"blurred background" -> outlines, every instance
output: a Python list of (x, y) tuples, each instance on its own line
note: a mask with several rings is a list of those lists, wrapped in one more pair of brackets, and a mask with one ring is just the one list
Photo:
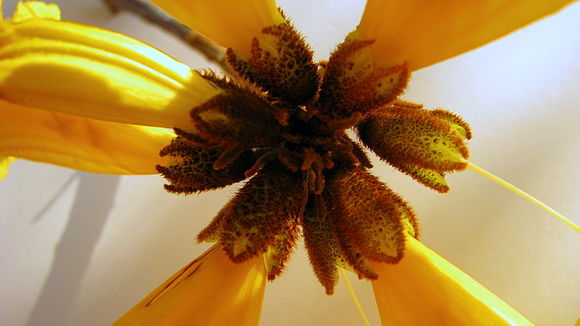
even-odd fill
[[(195, 234), (204, 227), (239, 186), (194, 196), (176, 196), (165, 193), (161, 176), (104, 176), (25, 161), (16, 161), (0, 187), (0, 324), (37, 326), (108, 325), (181, 267), (205, 250), (209, 245), (195, 243)], [(404, 99), (425, 104), (427, 108), (441, 107), (456, 112), (471, 124), (475, 135), (470, 144), (472, 161), (515, 184), (579, 223), (580, 116), (578, 108), (580, 101), (580, 3), (576, 3), (565, 10), (480, 49), (414, 73)], [(580, 237), (572, 230), (540, 209), (471, 171), (449, 175), (450, 193), (442, 195), (427, 189), (383, 163), (376, 161), (373, 172), (411, 203), (421, 220), (423, 242), (487, 287), (538, 325), (572, 325), (580, 315)], [(301, 242), (284, 275), (267, 286), (261, 325), (363, 325), (341, 281), (334, 296), (327, 297), (311, 271)], [(363, 0), (279, 0), (279, 4), (312, 46), (318, 59), (325, 59), (336, 45), (355, 27), (364, 7)], [(60, 0), (63, 19), (95, 25), (127, 34), (157, 47), (195, 68), (208, 68), (208, 62), (172, 36), (129, 13), (111, 14), (102, 2), (95, 0)], [(370, 284), (350, 276), (373, 326), (380, 324)], [(5, 18), (11, 16), (16, 0), (4, 1)]]

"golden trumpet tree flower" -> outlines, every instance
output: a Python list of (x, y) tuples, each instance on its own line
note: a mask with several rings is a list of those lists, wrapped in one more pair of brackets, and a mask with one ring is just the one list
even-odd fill
[[(458, 117), (442, 110), (426, 110), (415, 104), (393, 100), (406, 85), (408, 72), (465, 51), (491, 40), (544, 13), (542, 6), (505, 7), (503, 14), (519, 12), (522, 21), (491, 15), (496, 20), (508, 23), (490, 26), (496, 33), (474, 34), (475, 43), (452, 42), (442, 58), (424, 56), (450, 37), (429, 24), (429, 14), (423, 21), (424, 30), (409, 29), (416, 35), (428, 35), (427, 42), (415, 37), (418, 48), (407, 51), (422, 55), (399, 63), (385, 62), (376, 54), (392, 51), (379, 38), (386, 32), (373, 25), (379, 18), (373, 13), (394, 10), (389, 1), (369, 2), (359, 27), (332, 56), (328, 64), (312, 65), (307, 48), (301, 49), (300, 41), (286, 25), (271, 3), (256, 1), (256, 11), (236, 11), (241, 21), (248, 20), (258, 24), (257, 28), (237, 29), (240, 33), (262, 31), (250, 45), (238, 43), (243, 37), (220, 33), (219, 28), (233, 27), (210, 25), (213, 7), (199, 16), (175, 16), (230, 48), (228, 57), (235, 71), (252, 83), (234, 84), (210, 74), (198, 74), (159, 52), (121, 36), (53, 19), (32, 20), (25, 16), (5, 25), (6, 50), (2, 80), (7, 150), (3, 153), (95, 172), (130, 174), (152, 173), (146, 166), (155, 166), (169, 180), (168, 191), (189, 193), (225, 185), (260, 171), (200, 235), (200, 240), (219, 240), (230, 258), (246, 267), (247, 260), (265, 253), (268, 278), (279, 276), (298, 226), (283, 219), (267, 226), (247, 223), (244, 217), (267, 214), (275, 201), (280, 211), (300, 218), (315, 271), (321, 283), (331, 292), (336, 282), (335, 261), (370, 280), (381, 275), (384, 264), (376, 266), (376, 261), (398, 262), (404, 254), (404, 230), (417, 236), (413, 213), (400, 198), (381, 185), (362, 168), (370, 163), (364, 154), (340, 131), (355, 125), (361, 140), (386, 161), (429, 187), (443, 192), (448, 190), (442, 174), (464, 167), (460, 158), (468, 157), (463, 142), (469, 135), (469, 127)], [(186, 12), (190, 9), (184, 1), (160, 1), (169, 11)], [(14, 128), (32, 125), (39, 108), (51, 112), (38, 124), (49, 128)], [(477, 24), (467, 13), (469, 9), (458, 2), (453, 13)], [(392, 216), (382, 224), (368, 224), (372, 216)], [(173, 127), (178, 136), (169, 145), (166, 130), (161, 128)], [(279, 53), (273, 69), (264, 53)], [(465, 311), (481, 318), (482, 311), (465, 304)], [(311, 197), (307, 204), (299, 195), (301, 184)], [(451, 281), (461, 280), (460, 274), (443, 269)], [(435, 317), (444, 320), (453, 314), (435, 309)], [(137, 305), (120, 323), (137, 311), (135, 318), (143, 318)], [(161, 156), (147, 156), (161, 143)], [(331, 121), (313, 122), (312, 112)], [(398, 150), (405, 144), (412, 144), (417, 151)], [(412, 257), (432, 257), (428, 254), (416, 256), (413, 245), (408, 250)], [(306, 181), (296, 182), (296, 171), (301, 171)], [(158, 128), (138, 127), (119, 123), (153, 125)], [(171, 296), (171, 290), (147, 307)], [(496, 298), (482, 301), (484, 306), (494, 305)], [(46, 84), (40, 76), (51, 76), (51, 83)], [(293, 105), (306, 114), (288, 111)], [(461, 31), (473, 25), (457, 23)], [(380, 311), (384, 313), (385, 306), (378, 295)], [(188, 105), (197, 108), (187, 117)], [(290, 73), (276, 75), (284, 66)], [(490, 2), (490, 12), (496, 13), (494, 2)], [(320, 82), (321, 91), (310, 92)], [(246, 19), (255, 12), (260, 19)], [(209, 21), (198, 27), (201, 17)], [(321, 236), (329, 226), (333, 232)], [(433, 308), (443, 304), (435, 299)], [(367, 205), (375, 199), (379, 206)], [(335, 246), (327, 240), (335, 236)], [(414, 267), (417, 259), (406, 262)], [(463, 34), (450, 33), (463, 40)], [(387, 282), (379, 277), (375, 284)], [(285, 65), (290, 62), (300, 70)], [(428, 143), (420, 136), (430, 136)], [(58, 126), (81, 126), (72, 129)]]

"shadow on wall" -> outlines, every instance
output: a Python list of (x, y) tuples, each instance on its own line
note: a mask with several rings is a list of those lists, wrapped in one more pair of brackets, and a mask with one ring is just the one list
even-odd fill
[[(75, 198), (72, 206), (67, 224), (60, 240), (55, 248), (55, 252), (50, 271), (39, 296), (30, 315), (27, 326), (66, 325), (71, 312), (74, 311), (74, 304), (81, 288), (81, 283), (86, 273), (102, 232), (105, 226), (110, 212), (114, 204), (114, 200), (120, 180), (119, 176), (102, 175), (80, 172), (74, 176), (78, 176), (79, 182)], [(58, 200), (58, 196), (52, 200)]]

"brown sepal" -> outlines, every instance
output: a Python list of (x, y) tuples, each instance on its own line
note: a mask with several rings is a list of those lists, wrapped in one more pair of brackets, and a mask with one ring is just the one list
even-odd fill
[(445, 179), (445, 173), (436, 171), (431, 169), (422, 168), (415, 165), (406, 163), (398, 162), (398, 165), (394, 167), (404, 173), (410, 176), (417, 181), (425, 186), (430, 188), (438, 192), (442, 193), (446, 193), (449, 191), (449, 187)]
[(267, 251), (268, 247), (274, 245), (276, 237), (292, 229), (302, 215), (306, 200), (301, 173), (293, 173), (276, 163), (272, 162), (267, 164), (252, 178), (246, 184), (226, 206), (217, 214), (216, 221), (223, 219), (223, 225), (220, 237), (220, 242), (232, 261), (240, 262)]
[(230, 87), (221, 94), (217, 95), (200, 105), (192, 109), (191, 114), (192, 119), (199, 136), (212, 145), (227, 148), (242, 147), (247, 148), (272, 145), (278, 143), (282, 127), (278, 119), (280, 115), (279, 109), (272, 106), (261, 95), (244, 88)]
[(375, 280), (379, 277), (374, 270), (372, 262), (368, 257), (366, 257), (362, 251), (344, 239), (338, 238), (341, 253), (346, 259), (348, 264), (357, 274), (359, 279), (364, 279)]
[(349, 139), (352, 144), (352, 153), (357, 159), (359, 164), (366, 168), (372, 168), (373, 166), (364, 149), (357, 143)]
[[(226, 57), (228, 63), (238, 75), (249, 80), (264, 89), (271, 97), (292, 105), (298, 105), (308, 102), (316, 95), (320, 83), (316, 66), (313, 61), (313, 54), (299, 33), (288, 22), (263, 28), (260, 38), (255, 37), (252, 41), (251, 48), (251, 57), (246, 60), (238, 56), (231, 48), (227, 50)], [(260, 42), (267, 42), (266, 46)]]
[(326, 290), (326, 294), (330, 295), (334, 293), (334, 289), (338, 282), (339, 277), (336, 265), (349, 266), (339, 246), (338, 241), (329, 220), (328, 211), (323, 196), (315, 195), (311, 195), (305, 210), (302, 222), (304, 241), (308, 254), (310, 262), (317, 278)]
[(193, 145), (181, 137), (177, 137), (172, 140), (171, 144), (162, 149), (160, 156), (170, 156), (176, 158), (176, 163), (168, 166), (157, 166), (157, 171), (165, 177), (171, 183), (165, 187), (169, 192), (190, 194), (223, 187), (245, 179), (244, 172), (251, 167), (256, 159), (255, 154), (250, 151), (245, 151), (221, 170), (215, 170), (213, 166), (215, 161), (221, 156), (224, 151), (223, 149), (217, 149), (200, 147)]
[(210, 223), (198, 234), (196, 238), (199, 243), (204, 242), (215, 242), (219, 241), (223, 232), (225, 221), (225, 217), (219, 214), (214, 217)]
[(293, 250), (295, 247), (299, 235), (298, 220), (292, 219), (288, 228), (274, 237), (274, 241), (268, 248), (264, 256), (265, 264), (266, 262), (267, 276), (268, 280), (272, 281), (277, 277), (282, 274)]
[(325, 67), (325, 72), (320, 93), (320, 112), (334, 118), (342, 118), (351, 116), (355, 111), (365, 115), (377, 108), (392, 102), (402, 93), (406, 86), (410, 75), (406, 64), (385, 68), (374, 67), (368, 49), (375, 41), (354, 41), (350, 40), (343, 43), (334, 51)]
[(455, 129), (463, 138), (468, 140), (472, 138), (472, 132), (470, 126), (458, 115), (452, 112), (446, 110), (440, 109), (436, 109), (431, 111), (430, 110), (431, 115), (440, 119), (446, 122), (451, 125), (451, 127)]
[(397, 196), (399, 198), (393, 202), (399, 211), (403, 229), (406, 234), (418, 239), (420, 234), (420, 229), (418, 221), (412, 207), (407, 204), (401, 197)]
[[(347, 253), (347, 259), (354, 253), (356, 255), (348, 260), (360, 259), (352, 249), (358, 249), (363, 256), (374, 261), (380, 261), (390, 263), (397, 263), (402, 257), (404, 252), (405, 234), (402, 219), (404, 213), (412, 212), (401, 198), (389, 189), (375, 177), (359, 166), (349, 168), (341, 168), (328, 182), (328, 192), (334, 206), (330, 213), (333, 226), (343, 248)], [(350, 261), (354, 268), (356, 262)]]
[(468, 149), (464, 142), (465, 137), (458, 131), (458, 127), (463, 128), (461, 124), (452, 124), (448, 122), (449, 118), (445, 120), (439, 118), (441, 111), (431, 111), (420, 108), (410, 108), (397, 105), (391, 105), (385, 107), (366, 118), (357, 128), (359, 136), (363, 143), (372, 150), (381, 158), (394, 166), (403, 170), (409, 165), (436, 171), (441, 173), (465, 169), (467, 165), (465, 161), (469, 155)]

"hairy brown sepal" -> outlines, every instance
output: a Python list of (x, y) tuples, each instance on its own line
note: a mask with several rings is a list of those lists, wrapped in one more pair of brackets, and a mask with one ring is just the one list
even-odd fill
[(437, 191), (441, 193), (447, 193), (450, 189), (445, 179), (445, 173), (436, 171), (431, 169), (426, 169), (410, 163), (398, 162), (396, 166), (393, 164), (398, 170), (410, 176), (418, 182), (425, 186)]
[(285, 269), (287, 263), (295, 247), (299, 234), (298, 223), (290, 223), (285, 231), (275, 236), (273, 243), (268, 248), (264, 256), (264, 260), (266, 264), (267, 274), (267, 278), (271, 281), (278, 277)]
[(462, 138), (468, 140), (472, 138), (472, 134), (470, 126), (458, 115), (452, 112), (442, 109), (436, 109), (431, 111), (430, 110), (431, 115), (440, 119), (448, 123), (453, 129), (459, 133)]
[(372, 63), (368, 49), (374, 41), (345, 41), (333, 53), (325, 67), (325, 73), (320, 92), (320, 111), (324, 114), (334, 118), (342, 118), (351, 116), (355, 111), (364, 115), (379, 107), (391, 102), (402, 93), (407, 84), (409, 77), (409, 72), (406, 64), (385, 68), (376, 68)]
[(323, 196), (317, 195), (311, 195), (305, 210), (304, 217), (302, 223), (304, 237), (304, 241), (312, 267), (318, 280), (325, 288), (326, 294), (330, 295), (334, 293), (334, 289), (338, 282), (339, 278), (337, 266), (349, 266), (339, 246), (338, 241), (329, 220), (328, 211)]
[(254, 153), (250, 151), (245, 151), (239, 155), (236, 159), (231, 161), (229, 165), (220, 170), (214, 169), (214, 162), (221, 156), (224, 151), (223, 149), (204, 148), (193, 145), (181, 137), (177, 137), (167, 146), (160, 153), (161, 156), (170, 156), (176, 158), (176, 163), (168, 166), (157, 166), (157, 171), (163, 175), (170, 183), (164, 188), (170, 192), (190, 194), (223, 187), (245, 179), (244, 172), (251, 167), (256, 158)]
[(237, 56), (233, 49), (228, 49), (226, 55), (227, 61), (236, 73), (240, 76), (248, 79), (268, 92), (269, 96), (292, 105), (299, 105), (307, 102), (313, 98), (318, 90), (319, 84), (319, 78), (317, 72), (317, 68), (312, 59), (313, 54), (298, 32), (287, 22), (262, 29), (262, 36), (253, 38), (251, 46), (251, 57), (246, 60)]
[(199, 136), (215, 146), (228, 148), (239, 147), (247, 148), (272, 145), (280, 141), (281, 125), (278, 118), (280, 114), (278, 109), (272, 106), (261, 96), (247, 89), (232, 87), (230, 84), (229, 89), (192, 109), (191, 116)]
[(471, 134), (469, 126), (457, 116), (451, 113), (440, 109), (431, 111), (417, 107), (405, 106), (398, 104), (393, 104), (380, 109), (369, 116), (361, 123), (357, 127), (358, 134), (363, 143), (372, 150), (381, 158), (403, 172), (408, 174), (423, 184), (441, 192), (448, 192), (448, 187), (444, 179), (444, 173), (453, 171), (466, 169), (467, 164), (465, 160), (469, 157), (468, 149), (464, 142)]
[(329, 179), (328, 190), (335, 205), (330, 213), (335, 231), (342, 244), (349, 244), (343, 248), (352, 251), (352, 247), (358, 249), (363, 256), (374, 261), (380, 261), (390, 263), (397, 263), (402, 257), (404, 252), (405, 236), (405, 229), (403, 223), (403, 212), (411, 212), (404, 201), (375, 177), (362, 168), (356, 167), (342, 168), (334, 177)]
[[(268, 164), (263, 167), (236, 195), (218, 214), (212, 223), (218, 230), (220, 242), (230, 258), (235, 262), (240, 262), (267, 251), (270, 246), (284, 249), (277, 241), (287, 241), (288, 248), (293, 246), (293, 241), (290, 237), (285, 239), (280, 236), (297, 227), (298, 220), (302, 215), (306, 199), (301, 174), (294, 174), (277, 164)], [(201, 241), (206, 240), (206, 236), (215, 235), (216, 230), (204, 230), (197, 239)]]

